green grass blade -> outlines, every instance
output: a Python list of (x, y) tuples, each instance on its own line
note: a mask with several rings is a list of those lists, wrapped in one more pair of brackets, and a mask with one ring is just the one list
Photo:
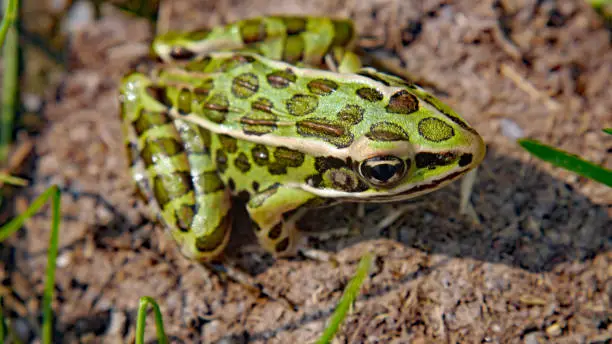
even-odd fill
[(56, 266), (56, 262), (58, 250), (60, 215), (61, 217), (60, 210), (61, 194), (57, 186), (53, 186), (50, 188), (52, 191), (52, 224), (49, 242), (48, 259), (46, 274), (46, 278), (43, 297), (43, 313), (42, 342), (45, 344), (51, 344), (52, 342), (53, 319), (52, 318), (53, 314), (51, 305), (53, 300)]
[(51, 304), (53, 299), (56, 265), (56, 261), (58, 250), (60, 215), (60, 189), (55, 185), (53, 185), (35, 199), (24, 212), (0, 228), (0, 243), (17, 231), (27, 219), (34, 215), (46, 202), (50, 197), (52, 206), (52, 222), (49, 243), (47, 267), (45, 285), (43, 295), (43, 322), (42, 343), (49, 344), (52, 342), (52, 311)]
[(28, 181), (24, 179), (1, 173), (0, 174), (0, 183), (11, 184), (9, 185), (20, 186), (26, 186), (28, 185)]
[(18, 0), (9, 0), (6, 5), (3, 18), (0, 24), (0, 46), (2, 46), (8, 30), (12, 25), (17, 17), (18, 7)]
[(17, 17), (18, 5), (18, 0), (12, 0), (7, 3), (5, 10), (5, 14), (0, 25), (0, 44), (3, 48), (3, 59), (2, 102), (2, 116), (0, 119), (0, 162), (7, 160), (9, 147), (8, 146), (11, 138), (14, 118), (18, 79), (18, 33), (14, 22)]
[(361, 259), (354, 277), (347, 286), (336, 308), (329, 321), (329, 323), (322, 335), (317, 342), (317, 344), (329, 344), (337, 332), (341, 324), (344, 320), (350, 307), (358, 295), (362, 285), (369, 272), (372, 262), (372, 257), (371, 253), (366, 253)]
[(153, 307), (155, 320), (156, 323), (157, 339), (160, 344), (167, 344), (168, 340), (164, 330), (163, 320), (159, 306), (153, 298), (146, 296), (140, 298), (138, 312), (137, 316), (136, 339), (135, 344), (144, 344), (144, 335), (146, 320), (146, 315), (149, 305)]
[(612, 128), (607, 128), (603, 129), (604, 132), (608, 134), (612, 135)]
[(54, 192), (58, 192), (57, 186), (52, 186), (36, 198), (24, 212), (12, 220), (8, 223), (0, 227), (0, 242), (1, 242), (10, 236), (20, 228), (26, 220), (32, 216), (45, 204), (47, 200)]
[(577, 156), (544, 144), (534, 140), (523, 139), (518, 141), (519, 144), (530, 153), (535, 156), (556, 166), (561, 167), (585, 177), (596, 181), (606, 185), (612, 187), (612, 171), (588, 161), (584, 160)]

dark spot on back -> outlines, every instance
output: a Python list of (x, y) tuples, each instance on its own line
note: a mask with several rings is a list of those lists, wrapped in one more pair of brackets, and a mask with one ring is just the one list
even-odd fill
[(374, 124), (370, 128), (370, 132), (366, 133), (366, 136), (372, 140), (379, 141), (409, 141), (409, 136), (407, 132), (400, 126), (394, 123), (388, 122), (379, 122)]
[(267, 75), (266, 78), (270, 86), (274, 88), (284, 88), (288, 87), (291, 83), (295, 82), (297, 78), (293, 71), (289, 67), (285, 70), (281, 70), (273, 72)]
[(389, 103), (386, 108), (387, 112), (401, 114), (410, 114), (419, 110), (419, 105), (417, 97), (405, 90), (401, 90), (390, 97)]
[(310, 81), (307, 86), (311, 93), (323, 96), (328, 95), (334, 92), (338, 88), (338, 84), (332, 80), (319, 78), (321, 79), (315, 79)]
[(236, 158), (234, 161), (234, 164), (238, 170), (239, 170), (243, 173), (245, 173), (249, 171), (251, 167), (251, 165), (248, 158), (244, 152), (241, 152)]
[(339, 120), (348, 124), (353, 125), (357, 124), (362, 121), (365, 110), (361, 107), (357, 105), (351, 104), (347, 104), (343, 109), (339, 111), (337, 115)]
[(374, 88), (366, 87), (362, 87), (364, 88), (359, 88), (356, 92), (357, 96), (358, 96), (363, 99), (368, 101), (371, 102), (381, 101), (383, 99), (383, 95), (381, 92)]
[(257, 165), (262, 166), (267, 165), (269, 161), (269, 154), (268, 150), (266, 146), (261, 144), (257, 144), (252, 148), (251, 153), (253, 160)]

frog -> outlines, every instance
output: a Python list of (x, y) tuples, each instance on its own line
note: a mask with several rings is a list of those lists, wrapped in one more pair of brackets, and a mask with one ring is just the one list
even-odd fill
[(484, 158), (487, 149), (481, 136), (466, 120), (435, 96), (405, 78), (363, 65), (355, 49), (358, 35), (352, 20), (305, 16), (269, 16), (245, 19), (210, 29), (165, 33), (154, 38), (151, 50), (158, 62), (125, 75), (120, 86), (120, 114), (131, 173), (139, 191), (186, 257), (204, 262), (218, 259), (226, 248), (232, 229), (231, 207), (242, 198), (260, 246), (276, 257), (293, 256), (299, 251), (302, 235), (296, 223), (309, 209), (330, 206), (345, 202), (378, 203), (404, 201), (441, 189), (477, 167)]

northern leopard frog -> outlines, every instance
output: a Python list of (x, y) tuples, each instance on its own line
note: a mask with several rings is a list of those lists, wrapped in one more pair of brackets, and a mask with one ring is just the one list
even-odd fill
[(295, 224), (306, 208), (344, 202), (383, 202), (409, 199), (441, 188), (478, 165), (484, 157), (485, 147), (481, 136), (450, 108), (417, 86), (400, 78), (361, 66), (359, 59), (353, 52), (354, 30), (351, 21), (309, 17), (265, 17), (245, 20), (207, 31), (166, 34), (155, 39), (152, 49), (163, 62), (145, 72), (135, 72), (126, 76), (121, 86), (121, 112), (132, 172), (140, 190), (187, 256), (204, 261), (217, 257), (227, 244), (232, 222), (229, 213), (232, 195), (244, 198), (258, 238), (263, 247), (276, 255), (294, 254), (298, 235)]

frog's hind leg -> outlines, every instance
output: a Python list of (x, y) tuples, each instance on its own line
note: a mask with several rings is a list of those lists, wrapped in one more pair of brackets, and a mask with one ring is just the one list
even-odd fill
[(207, 131), (178, 119), (174, 120), (169, 116), (166, 107), (157, 99), (165, 89), (156, 86), (143, 74), (133, 73), (124, 80), (121, 89), (123, 127), (130, 146), (129, 154), (137, 184), (154, 211), (158, 213), (162, 222), (179, 245), (183, 254), (196, 260), (205, 261), (215, 258), (222, 252), (228, 241), (231, 227), (231, 219), (228, 213), (231, 206), (229, 192), (218, 176), (208, 150)]

